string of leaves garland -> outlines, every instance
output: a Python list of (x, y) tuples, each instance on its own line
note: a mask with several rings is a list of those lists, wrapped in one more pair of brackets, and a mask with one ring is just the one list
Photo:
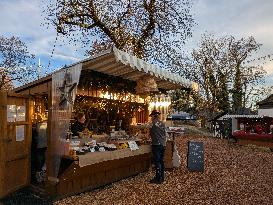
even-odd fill
[(126, 113), (127, 116), (132, 117), (133, 117), (133, 112), (140, 110), (144, 110), (147, 106), (147, 104), (134, 102), (126, 102), (119, 100), (114, 100), (101, 98), (97, 97), (87, 96), (82, 96), (78, 95), (75, 101), (74, 107), (74, 111), (77, 112), (83, 112), (87, 113), (94, 109), (106, 111), (108, 113), (109, 113), (113, 111), (117, 113), (122, 112)]
[[(141, 83), (121, 78), (122, 77), (112, 76), (91, 70), (83, 70), (80, 79), (78, 87), (77, 95), (74, 106), (74, 112), (84, 112), (88, 120), (94, 119), (98, 125), (102, 130), (106, 130), (108, 125), (112, 125), (116, 123), (120, 119), (128, 125), (131, 118), (135, 117), (136, 112), (141, 113), (143, 122), (145, 121), (146, 112), (148, 112), (148, 101), (144, 101), (144, 103), (141, 103), (135, 99), (136, 95), (140, 92), (139, 96), (145, 99), (148, 95), (152, 97), (157, 94), (162, 93), (166, 93), (166, 91), (162, 89), (158, 90), (155, 80), (149, 76), (142, 79), (146, 79)], [(117, 96), (122, 96), (119, 100), (119, 98), (112, 99), (102, 98), (101, 97), (100, 93), (105, 94), (107, 91), (110, 97), (110, 94), (114, 94)], [(131, 94), (135, 95), (131, 100)], [(126, 100), (123, 96), (127, 96)], [(148, 84), (149, 89), (146, 88)], [(139, 87), (140, 83), (142, 85)]]
[(122, 120), (122, 126), (121, 128), (125, 130), (129, 130), (129, 124), (131, 123), (131, 119), (137, 111), (148, 111), (148, 105), (143, 103), (130, 102), (126, 102), (119, 100), (114, 100), (88, 96), (77, 96), (74, 106), (74, 112), (84, 112), (86, 116), (87, 120), (86, 125), (90, 130), (95, 130), (99, 133), (105, 132), (109, 132), (110, 126), (114, 125), (114, 126), (118, 127), (119, 120)]
[(115, 76), (111, 76), (106, 74), (91, 70), (83, 70), (80, 79), (78, 87), (79, 90), (83, 90), (87, 91), (87, 94), (95, 92), (99, 90), (105, 92), (113, 93), (128, 94), (139, 94), (139, 96), (143, 98), (143, 99), (147, 97), (148, 95), (152, 97), (153, 96), (160, 93), (166, 94), (167, 92), (166, 90), (162, 89), (158, 89), (155, 81), (152, 77), (146, 76), (142, 79), (137, 82), (121, 78), (122, 77)]
[[(86, 114), (87, 122), (87, 126), (91, 129), (100, 132), (107, 132), (109, 125), (116, 125), (119, 120), (122, 120), (122, 129), (129, 129), (129, 124), (131, 123), (131, 119), (137, 117), (137, 122), (145, 122), (148, 114), (148, 100), (141, 103), (136, 95), (136, 91), (137, 83), (133, 81), (127, 80), (120, 77), (113, 76), (90, 70), (83, 70), (80, 79), (78, 87), (77, 96), (74, 105), (74, 113), (83, 112)], [(139, 96), (144, 98), (148, 96), (148, 95), (152, 97), (157, 94), (167, 92), (163, 90), (158, 91), (156, 87), (156, 83), (154, 79), (152, 84), (156, 89), (145, 90), (144, 95)], [(102, 98), (100, 94), (104, 94), (108, 92), (109, 96)], [(111, 94), (115, 94), (115, 98), (110, 98)], [(145, 82), (143, 82), (143, 86), (145, 87)]]
[(102, 73), (91, 70), (83, 70), (80, 79), (78, 87), (79, 89), (83, 89), (91, 91), (94, 90), (100, 90), (107, 91), (113, 93), (130, 93), (135, 94), (136, 92), (135, 93), (136, 82), (124, 79), (120, 77), (107, 75), (107, 74)]

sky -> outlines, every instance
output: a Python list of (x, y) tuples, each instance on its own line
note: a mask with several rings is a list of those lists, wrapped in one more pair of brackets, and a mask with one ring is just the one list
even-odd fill
[[(220, 37), (227, 35), (232, 35), (238, 38), (253, 36), (257, 42), (263, 44), (256, 57), (273, 54), (273, 0), (193, 0), (193, 4), (191, 12), (197, 24), (193, 28), (193, 37), (187, 40), (184, 49), (187, 53), (197, 47), (201, 37), (204, 32), (208, 32)], [(52, 71), (65, 65), (71, 64), (85, 58), (84, 53), (85, 49), (80, 45), (75, 46), (70, 44), (63, 36), (57, 36), (53, 26), (44, 26), (45, 13), (43, 11), (47, 0), (0, 0), (0, 35), (7, 37), (17, 36), (26, 43), (30, 52), (36, 55), (36, 61), (41, 60), (42, 68), (43, 73)], [(268, 73), (267, 82), (273, 85), (273, 61), (266, 61), (263, 65), (265, 69)]]

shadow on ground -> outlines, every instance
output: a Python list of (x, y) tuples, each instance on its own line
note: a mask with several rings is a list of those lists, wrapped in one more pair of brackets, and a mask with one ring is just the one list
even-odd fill
[(0, 205), (39, 205), (50, 205), (54, 203), (49, 199), (43, 198), (42, 198), (34, 193), (28, 188), (24, 188), (24, 189), (18, 191), (1, 200), (0, 201)]

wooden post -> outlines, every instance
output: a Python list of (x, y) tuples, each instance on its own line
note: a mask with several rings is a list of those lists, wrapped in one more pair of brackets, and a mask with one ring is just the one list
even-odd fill
[(48, 87), (48, 92), (47, 90), (48, 98), (48, 119), (47, 128), (48, 132), (47, 147), (46, 161), (47, 173), (47, 177), (46, 192), (51, 193), (53, 196), (55, 193), (55, 187), (57, 182), (57, 178), (55, 178), (54, 174), (54, 170), (53, 166), (55, 165), (53, 162), (54, 158), (54, 154), (53, 156), (55, 145), (52, 144), (52, 131), (50, 130), (54, 129), (54, 119), (52, 119), (52, 111), (53, 113), (52, 106), (52, 85), (51, 83)]
[(31, 180), (31, 154), (32, 136), (32, 123), (31, 119), (32, 115), (32, 100), (29, 98), (27, 98), (26, 101), (26, 119), (27, 123), (26, 128), (26, 141), (28, 148), (27, 147), (28, 163), (28, 168), (27, 166), (28, 172), (27, 179), (27, 183), (30, 184)]
[(149, 114), (148, 104), (146, 104), (145, 107), (145, 117), (144, 121), (145, 123), (149, 121), (149, 116), (150, 112)]
[(5, 193), (4, 194), (5, 186), (4, 176), (5, 166), (5, 152), (4, 150), (6, 145), (5, 144), (5, 140), (7, 133), (7, 105), (6, 107), (7, 101), (7, 93), (3, 92), (0, 92), (0, 134), (1, 132), (0, 137), (0, 199)]
[(47, 130), (48, 130), (47, 135), (47, 149), (46, 162), (47, 172), (47, 176), (51, 175), (50, 170), (52, 170), (51, 165), (52, 167), (52, 161), (51, 163), (52, 157), (51, 153), (52, 147), (51, 142), (51, 138), (52, 120), (52, 83), (48, 88), (47, 95), (48, 93), (48, 113)]

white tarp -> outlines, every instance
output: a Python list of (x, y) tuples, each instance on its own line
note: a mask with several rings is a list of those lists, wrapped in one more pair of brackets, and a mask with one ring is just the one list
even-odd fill
[(221, 120), (231, 118), (262, 118), (265, 116), (261, 115), (227, 115), (229, 114), (225, 115), (219, 118), (218, 120)]
[(146, 73), (156, 77), (162, 79), (169, 81), (173, 83), (182, 85), (184, 87), (192, 87), (193, 82), (190, 81), (178, 75), (158, 67), (154, 65), (150, 64), (143, 60), (129, 54), (114, 47), (113, 50), (117, 61), (121, 62), (125, 65), (130, 65), (130, 67), (139, 71), (143, 71)]

